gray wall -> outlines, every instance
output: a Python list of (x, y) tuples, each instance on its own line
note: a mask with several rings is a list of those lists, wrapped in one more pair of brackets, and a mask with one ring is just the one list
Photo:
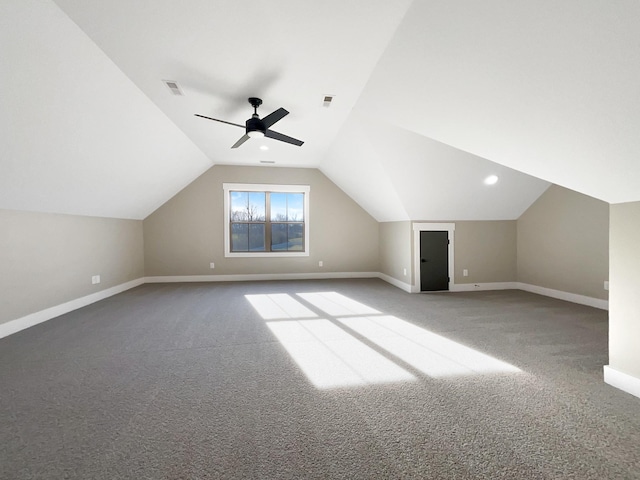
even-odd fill
[[(143, 221), (0, 210), (0, 300), (0, 324), (143, 276), (275, 273), (351, 272), (381, 272), (406, 283), (413, 283), (413, 239), (412, 222), (377, 222), (317, 169), (307, 169), (214, 166)], [(553, 185), (517, 221), (457, 221), (455, 236), (455, 284), (517, 281), (597, 298), (608, 298), (602, 284), (608, 278), (609, 258), (609, 204)], [(223, 182), (310, 185), (310, 256), (290, 258), (225, 258), (223, 251)], [(90, 277), (101, 274), (102, 284), (91, 286)], [(469, 277), (461, 276), (464, 268), (469, 269)], [(209, 262), (215, 262), (217, 268), (210, 270)], [(615, 206), (622, 212), (625, 206)]]
[[(379, 224), (379, 250), (380, 272), (408, 284), (412, 284), (412, 274), (413, 262), (411, 246), (413, 233), (412, 230), (412, 224), (409, 220), (399, 222), (383, 222)], [(406, 275), (403, 273), (406, 268)]]
[(529, 284), (606, 300), (608, 296), (604, 288), (604, 281), (608, 279), (609, 261), (609, 204), (596, 199), (558, 186), (552, 185), (517, 221), (517, 260), (518, 281)]
[[(456, 284), (475, 283), (512, 282), (517, 280), (516, 221), (461, 221), (455, 223), (455, 270), (454, 275)], [(464, 278), (462, 269), (467, 269), (469, 275)]]
[(640, 379), (640, 349), (637, 344), (640, 337), (640, 277), (638, 273), (640, 269), (640, 201), (631, 203), (610, 205), (610, 283), (611, 287), (609, 306), (609, 347), (610, 367)]
[[(215, 165), (144, 220), (145, 272), (146, 276), (185, 275), (308, 273), (319, 272), (379, 272), (378, 245), (378, 223), (349, 197), (317, 169), (271, 168)], [(223, 186), (225, 182), (232, 183), (298, 184), (310, 185), (310, 256), (286, 258), (224, 258), (223, 205)], [(209, 263), (215, 262), (215, 270), (210, 270)], [(323, 268), (318, 266), (320, 259), (324, 264)]]
[[(0, 324), (47, 308), (139, 278), (143, 276), (143, 238), (142, 221), (0, 210)], [(91, 285), (91, 276), (100, 274), (101, 284)]]
[[(516, 252), (516, 221), (511, 220), (501, 221), (424, 221), (414, 223), (451, 223), (455, 224), (454, 241), (454, 284), (510, 282), (516, 281), (516, 267), (517, 263)], [(412, 231), (412, 255), (415, 248), (420, 248), (413, 245), (414, 236)], [(469, 276), (463, 277), (463, 269), (469, 270)]]

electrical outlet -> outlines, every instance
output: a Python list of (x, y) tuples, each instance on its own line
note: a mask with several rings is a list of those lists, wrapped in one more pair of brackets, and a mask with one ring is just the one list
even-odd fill
[(92, 284), (99, 284), (100, 282), (100, 275), (93, 275), (91, 281), (92, 279)]
[(318, 263), (319, 267), (323, 267), (323, 261), (319, 261)]
[(609, 281), (604, 281), (604, 288), (605, 290), (609, 290)]
[(212, 262), (210, 264), (210, 269), (214, 269), (215, 268), (215, 264), (216, 263)]
[(467, 269), (463, 269), (463, 276), (467, 277), (468, 275), (468, 271)]
[(403, 275), (406, 276), (407, 274), (407, 270), (405, 267), (403, 270)]

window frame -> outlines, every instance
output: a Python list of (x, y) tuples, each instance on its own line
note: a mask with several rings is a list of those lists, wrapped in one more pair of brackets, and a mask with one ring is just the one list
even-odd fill
[[(309, 201), (310, 185), (304, 185), (253, 184), (232, 183), (223, 183), (224, 201), (223, 200), (224, 216), (224, 256), (228, 258), (238, 257), (242, 258), (285, 257), (307, 257), (310, 255), (309, 218)], [(280, 193), (304, 193), (304, 216), (303, 251), (265, 251), (243, 252), (235, 252), (231, 251), (231, 236), (230, 195), (232, 191), (253, 192)], [(271, 221), (265, 222), (265, 229), (272, 225)], [(270, 211), (264, 213), (270, 217)], [(287, 222), (273, 222), (276, 223), (289, 223)]]

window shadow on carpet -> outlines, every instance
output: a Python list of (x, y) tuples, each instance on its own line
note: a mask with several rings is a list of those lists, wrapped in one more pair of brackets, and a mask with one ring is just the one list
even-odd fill
[(388, 315), (336, 292), (297, 293), (297, 299), (287, 294), (258, 294), (245, 296), (311, 383), (319, 389), (360, 386), (387, 383), (416, 381), (419, 375), (437, 378), (503, 373), (517, 373), (522, 371), (514, 366), (394, 316)]

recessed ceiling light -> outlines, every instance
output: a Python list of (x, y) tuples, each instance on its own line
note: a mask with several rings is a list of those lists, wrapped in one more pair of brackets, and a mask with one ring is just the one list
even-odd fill
[(489, 185), (493, 185), (497, 183), (499, 179), (499, 177), (495, 175), (491, 175), (487, 177), (486, 177), (484, 181), (485, 184)]
[(261, 147), (260, 145), (260, 149), (264, 151), (270, 150), (268, 149), (270, 148), (266, 145), (262, 145)]

